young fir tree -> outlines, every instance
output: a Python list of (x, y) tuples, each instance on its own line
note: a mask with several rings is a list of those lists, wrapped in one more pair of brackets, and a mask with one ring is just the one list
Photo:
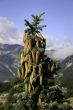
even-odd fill
[(41, 18), (44, 13), (43, 13), (38, 16), (39, 15), (32, 15), (33, 20), (34, 21), (30, 22), (27, 20), (25, 20), (25, 24), (27, 27), (27, 28), (24, 33), (25, 33), (24, 36), (23, 40), (24, 42), (24, 50), (22, 54), (21, 53), (20, 62), (21, 67), (18, 71), (18, 74), (20, 78), (23, 77), (24, 79), (24, 91), (29, 94), (30, 97), (31, 95), (32, 103), (29, 105), (32, 107), (28, 107), (32, 110), (36, 109), (37, 110), (70, 110), (70, 107), (65, 95), (65, 88), (59, 86), (61, 85), (55, 82), (58, 82), (54, 79), (59, 76), (57, 74), (57, 70), (59, 69), (59, 65), (54, 61), (47, 57), (47, 55), (45, 55), (46, 40), (45, 40), (40, 32), (43, 28), (44, 27), (46, 27), (46, 25), (40, 25), (40, 22), (44, 20)]
[[(57, 62), (52, 60), (45, 55), (46, 40), (42, 35), (40, 32), (45, 26), (46, 25), (40, 25), (40, 22), (44, 20), (41, 18), (44, 13), (43, 13), (38, 16), (39, 15), (32, 15), (33, 20), (34, 21), (30, 22), (27, 20), (25, 20), (25, 24), (27, 27), (27, 28), (24, 32), (23, 43), (24, 41), (24, 49), (20, 56), (19, 60), (20, 64), (20, 66), (18, 70), (18, 76), (19, 78), (24, 80), (24, 82), (17, 86), (15, 86), (11, 89), (14, 91), (18, 90), (16, 91), (20, 94), (15, 95), (16, 97), (15, 99), (13, 98), (14, 96), (12, 95), (10, 96), (13, 96), (12, 99), (13, 100), (15, 100), (15, 102), (13, 103), (14, 102), (9, 103), (12, 104), (9, 106), (13, 108), (12, 109), (5, 109), (6, 110), (41, 110), (71, 110), (69, 103), (67, 100), (66, 95), (66, 89), (61, 86), (60, 81), (58, 81), (58, 76), (57, 72), (59, 68), (59, 66)], [(16, 89), (18, 88), (22, 88), (22, 86), (24, 90)]]

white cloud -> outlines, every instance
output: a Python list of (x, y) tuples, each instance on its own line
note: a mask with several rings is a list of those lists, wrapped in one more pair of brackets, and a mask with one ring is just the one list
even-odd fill
[(55, 51), (54, 55), (53, 53), (53, 58), (60, 59), (64, 59), (69, 56), (72, 55), (73, 55), (73, 44), (72, 46), (70, 45), (71, 46), (66, 46)]
[(21, 34), (18, 33), (17, 28), (14, 23), (10, 21), (6, 18), (4, 17), (0, 17), (0, 43), (7, 44), (22, 44), (22, 41)]
[[(23, 41), (23, 33), (19, 33), (17, 29), (17, 28), (14, 23), (10, 21), (6, 18), (4, 17), (0, 17), (0, 43), (7, 44), (23, 44), (22, 39)], [(46, 43), (47, 47), (46, 45), (47, 50), (54, 49), (55, 50), (53, 56), (53, 58), (59, 59), (63, 59), (69, 56), (69, 55), (73, 55), (73, 44), (72, 40), (68, 37), (65, 37), (63, 41), (61, 41), (55, 37), (49, 36), (48, 37), (44, 35), (46, 37), (47, 45)]]
[[(51, 50), (51, 49), (55, 51), (53, 51), (51, 56), (56, 59), (64, 59), (69, 56), (72, 55), (73, 55), (73, 44), (72, 40), (68, 37), (65, 37), (64, 40), (60, 41), (59, 39), (52, 37), (46, 37), (47, 41), (46, 39), (47, 43), (46, 50)], [(49, 52), (48, 51), (48, 53), (49, 53)]]
[(60, 40), (54, 37), (50, 36), (47, 37), (46, 35), (46, 48), (48, 49), (52, 48), (50, 49), (55, 49), (55, 50), (59, 48), (62, 48), (63, 46), (62, 42), (58, 41)]

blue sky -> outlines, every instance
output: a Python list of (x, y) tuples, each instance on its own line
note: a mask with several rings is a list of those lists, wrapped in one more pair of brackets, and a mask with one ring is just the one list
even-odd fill
[(48, 26), (43, 30), (42, 34), (43, 32), (44, 37), (46, 37), (47, 45), (47, 49), (51, 49), (51, 48), (56, 50), (54, 56), (54, 57), (63, 59), (70, 55), (73, 55), (73, 0), (0, 0), (0, 43), (9, 44), (19, 44), (23, 45), (22, 38), (23, 40), (23, 31), (24, 31), (26, 27), (24, 25), (24, 19), (27, 19), (31, 21), (31, 14), (40, 14), (41, 12), (45, 12), (45, 15), (43, 16), (44, 20), (45, 21), (41, 24), (45, 24)]
[(38, 14), (44, 11), (45, 11), (44, 20), (44, 22), (42, 23), (47, 25), (46, 29), (45, 27), (43, 33), (48, 36), (51, 36), (56, 37), (60, 39), (62, 39), (67, 36), (71, 39), (73, 39), (72, 36), (73, 38), (73, 0), (0, 0), (0, 15), (1, 17), (5, 17), (9, 20), (13, 22), (16, 26), (19, 32), (22, 32), (25, 28), (24, 23), (24, 19), (26, 19), (31, 20), (31, 16), (29, 15), (34, 14)]

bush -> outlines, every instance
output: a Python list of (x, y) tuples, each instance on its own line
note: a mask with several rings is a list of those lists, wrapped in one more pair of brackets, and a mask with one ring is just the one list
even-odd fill
[(4, 92), (8, 92), (9, 91), (11, 87), (10, 82), (0, 82), (0, 93)]

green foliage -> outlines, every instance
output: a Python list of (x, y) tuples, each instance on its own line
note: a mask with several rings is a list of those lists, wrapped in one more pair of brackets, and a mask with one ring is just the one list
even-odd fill
[(43, 89), (40, 93), (40, 97), (42, 101), (42, 106), (38, 108), (40, 109), (37, 110), (71, 110), (70, 107), (69, 103), (66, 96), (65, 97), (66, 93), (66, 89), (64, 89), (64, 88), (57, 85), (53, 85), (55, 86), (52, 86), (47, 89), (43, 88)]
[(62, 78), (61, 83), (62, 81), (62, 86), (67, 87), (68, 93), (67, 92), (68, 97), (73, 97), (73, 81), (71, 80), (67, 80), (67, 81)]
[[(7, 101), (5, 105), (5, 109), (3, 110), (21, 110), (19, 109), (24, 110), (71, 110), (69, 104), (65, 95), (66, 95), (66, 89), (64, 89), (64, 88), (57, 85), (56, 85), (49, 87), (48, 88), (48, 89), (43, 87), (42, 85), (42, 87), (38, 87), (34, 92), (28, 93), (24, 92), (24, 90), (22, 89), (24, 85), (24, 82), (22, 87), (22, 84), (15, 85), (10, 91), (8, 96)], [(40, 97), (42, 102), (42, 106), (40, 108), (39, 104), (37, 107), (36, 103), (38, 102), (38, 96)]]
[(7, 82), (0, 82), (0, 93), (5, 92), (9, 92), (10, 89), (15, 85), (22, 83), (24, 81), (22, 77), (21, 79), (17, 77), (13, 78), (11, 81)]
[(27, 32), (31, 33), (29, 34), (34, 34), (35, 32), (40, 30), (41, 32), (43, 28), (47, 26), (45, 25), (39, 25), (41, 21), (45, 20), (41, 18), (45, 13), (44, 12), (39, 15), (32, 15), (33, 20), (34, 21), (30, 23), (29, 21), (25, 19), (25, 24), (28, 28), (24, 31)]
[(6, 101), (4, 108), (4, 110), (13, 110), (14, 109), (15, 110), (16, 101), (17, 101), (18, 94), (22, 94), (20, 93), (24, 91), (23, 87), (24, 85), (25, 84), (21, 83), (17, 85), (15, 85), (10, 89), (9, 94)]
[(0, 93), (7, 92), (9, 91), (11, 87), (10, 82), (0, 82)]
[(18, 77), (14, 77), (10, 82), (11, 86), (13, 87), (13, 86), (18, 84), (23, 83), (24, 79), (22, 77), (21, 79)]
[[(4, 110), (34, 110), (35, 109), (35, 106), (34, 103), (37, 104), (34, 102), (34, 100), (36, 101), (36, 97), (37, 97), (36, 92), (35, 93), (29, 94), (29, 93), (25, 93), (24, 90), (22, 89), (24, 85), (24, 82), (22, 87), (22, 84), (19, 85), (19, 84), (13, 87), (13, 88), (10, 90), (8, 97), (7, 97), (7, 100), (5, 104)], [(36, 97), (34, 97), (36, 95)], [(34, 99), (35, 98), (35, 99)]]
[(3, 105), (4, 104), (0, 103), (0, 110), (3, 110)]

